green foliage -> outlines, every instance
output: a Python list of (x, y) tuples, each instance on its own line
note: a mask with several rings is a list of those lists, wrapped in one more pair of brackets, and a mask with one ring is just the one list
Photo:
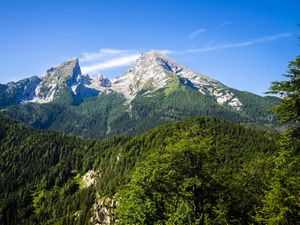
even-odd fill
[[(155, 184), (165, 184), (166, 193), (154, 188), (149, 187), (149, 191), (141, 190), (144, 194), (155, 192), (155, 205), (151, 197), (146, 207), (155, 208), (160, 201), (167, 202), (172, 199), (165, 194), (184, 194), (176, 204), (172, 201), (164, 206), (169, 211), (162, 213), (161, 207), (156, 214), (168, 219), (170, 223), (179, 224), (183, 221), (196, 222), (198, 218), (191, 206), (193, 195), (188, 191), (193, 187), (203, 188), (205, 192), (205, 199), (213, 199), (212, 203), (208, 201), (200, 215), (204, 215), (205, 221), (209, 221), (210, 215), (221, 224), (230, 221), (234, 224), (242, 224), (234, 221), (252, 221), (251, 216), (246, 213), (254, 209), (262, 197), (261, 192), (263, 173), (258, 177), (249, 176), (249, 168), (257, 168), (255, 163), (249, 164), (249, 161), (266, 157), (275, 148), (273, 136), (263, 131), (247, 129), (231, 123), (210, 118), (194, 118), (162, 126), (134, 137), (113, 137), (100, 141), (76, 138), (62, 133), (38, 131), (6, 118), (0, 116), (0, 224), (84, 224), (88, 222), (92, 212), (90, 210), (95, 199), (95, 189), (91, 188), (80, 188), (80, 175), (91, 169), (99, 170), (101, 175), (95, 187), (99, 196), (113, 196), (118, 192), (130, 181), (132, 172), (142, 170), (142, 166), (135, 169), (137, 164), (150, 168), (140, 175), (134, 175), (133, 180), (139, 177), (145, 180), (144, 174), (151, 176)], [(217, 198), (215, 193), (220, 193), (216, 187), (229, 187), (230, 192), (224, 191), (222, 198)], [(237, 190), (244, 190), (242, 199), (236, 194)], [(260, 169), (264, 170), (264, 163), (260, 163)], [(177, 193), (174, 185), (181, 190)], [(133, 198), (138, 202), (143, 199)], [(156, 173), (152, 174), (151, 168)]]
[(78, 173), (74, 178), (75, 183), (77, 184), (79, 188), (83, 188), (84, 182), (83, 184), (82, 178), (80, 173)]
[(207, 197), (209, 193), (216, 191), (217, 186), (208, 172), (208, 167), (209, 161), (206, 156), (210, 153), (211, 139), (209, 136), (204, 138), (199, 142), (199, 136), (196, 138), (188, 136), (184, 139), (180, 139), (175, 145), (166, 146), (165, 152), (159, 151), (152, 154), (148, 157), (146, 162), (141, 163), (134, 174), (131, 181), (126, 188), (120, 194), (120, 203), (118, 210), (121, 221), (125, 224), (196, 224), (205, 219), (206, 215), (210, 208)]
[(281, 122), (294, 122), (291, 129), (281, 134), (281, 136), (278, 142), (279, 150), (272, 160), (273, 164), (273, 170), (269, 175), (264, 197), (262, 207), (258, 209), (255, 217), (256, 221), (262, 224), (279, 225), (299, 224), (300, 218), (300, 200), (299, 196), (300, 190), (300, 157), (299, 153), (300, 147), (299, 123), (300, 119), (300, 55), (294, 61), (290, 62), (288, 74), (284, 75), (290, 79), (286, 81), (273, 82), (269, 93), (282, 95), (281, 101), (273, 110), (279, 117)]
[[(188, 120), (185, 124), (179, 123), (167, 126), (168, 131), (167, 138), (158, 139), (160, 135), (165, 136), (164, 126), (159, 128), (160, 134), (151, 136), (154, 143), (158, 140), (159, 145), (151, 147), (151, 151), (143, 150), (134, 153), (141, 155), (142, 159), (134, 170), (131, 180), (118, 194), (120, 204), (117, 209), (118, 216), (122, 224), (247, 224), (254, 223), (255, 207), (260, 206), (264, 188), (266, 187), (264, 182), (266, 177), (265, 171), (270, 165), (270, 150), (274, 150), (274, 142), (265, 134), (234, 126), (211, 119), (204, 120)], [(143, 149), (143, 144), (140, 143), (138, 149)]]
[(293, 121), (299, 123), (300, 121), (300, 55), (297, 58), (289, 63), (289, 70), (285, 76), (290, 80), (282, 81), (278, 82), (278, 81), (272, 83), (271, 89), (268, 93), (278, 94), (282, 97), (279, 104), (275, 107), (273, 111), (277, 114), (282, 122)]
[(263, 224), (275, 225), (284, 224), (297, 224), (300, 220), (300, 201), (299, 197), (300, 189), (300, 172), (299, 168), (300, 156), (294, 154), (295, 150), (295, 144), (299, 147), (299, 143), (290, 144), (297, 140), (293, 139), (290, 132), (282, 135), (279, 142), (280, 148), (278, 152), (273, 158), (274, 169), (268, 178), (269, 182), (264, 196), (262, 208), (258, 210), (256, 217), (257, 221)]
[[(91, 164), (88, 160), (82, 160), (86, 146), (93, 146), (94, 142), (89, 140), (84, 141), (80, 139), (61, 133), (51, 132), (43, 132), (31, 129), (17, 122), (6, 118), (0, 117), (0, 220), (0, 224), (46, 224), (47, 220), (53, 223), (68, 214), (72, 215), (77, 211), (91, 206), (93, 202), (94, 191), (85, 189), (79, 190), (78, 184), (73, 180), (74, 175), (72, 171), (77, 170), (84, 172), (91, 168)], [(78, 217), (87, 215), (90, 211), (86, 211)]]

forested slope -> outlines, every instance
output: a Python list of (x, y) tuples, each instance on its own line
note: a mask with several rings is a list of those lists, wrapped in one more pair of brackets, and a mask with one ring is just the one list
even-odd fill
[[(35, 130), (20, 123), (1, 116), (0, 121), (0, 168), (1, 224), (88, 224), (93, 213), (91, 209), (93, 204), (101, 196), (115, 196), (115, 192), (129, 203), (124, 205), (119, 198), (120, 206), (117, 210), (117, 216), (126, 224), (152, 224), (156, 222), (163, 224), (170, 220), (174, 224), (182, 224), (182, 220), (191, 224), (201, 218), (210, 221), (220, 217), (218, 224), (222, 224), (225, 220), (231, 224), (243, 224), (253, 222), (257, 211), (263, 204), (262, 200), (273, 172), (274, 163), (272, 159), (276, 150), (276, 135), (270, 134), (265, 131), (255, 130), (212, 118), (193, 118), (169, 124), (156, 128), (137, 136), (112, 137), (102, 141), (76, 138), (62, 133)], [(190, 208), (195, 200), (189, 191), (194, 185), (199, 185), (205, 193), (203, 200), (205, 204), (200, 211), (195, 211)], [(96, 184), (87, 188), (83, 188), (80, 180), (83, 174), (90, 170), (99, 171), (100, 175)], [(143, 209), (143, 204), (137, 204), (142, 199), (136, 198), (136, 194), (151, 203), (151, 208)], [(152, 211), (159, 217), (145, 218), (141, 215), (150, 215)], [(159, 201), (148, 196), (162, 196)], [(130, 188), (142, 185), (142, 189)], [(142, 193), (135, 193), (135, 190), (143, 190)], [(176, 204), (171, 201), (178, 199)], [(170, 170), (173, 174), (170, 178)], [(134, 209), (135, 214), (130, 211)], [(148, 182), (149, 177), (153, 178)]]

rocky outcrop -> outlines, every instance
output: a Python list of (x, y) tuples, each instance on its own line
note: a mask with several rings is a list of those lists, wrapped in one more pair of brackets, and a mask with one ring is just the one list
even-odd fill
[(5, 85), (1, 85), (0, 90), (0, 98), (1, 98), (0, 102), (0, 106), (4, 106), (7, 105), (24, 103), (32, 100), (35, 96), (34, 92), (36, 88), (41, 81), (40, 77), (34, 76), (32, 77), (21, 80), (17, 82), (9, 82), (9, 83)]
[(117, 208), (118, 203), (116, 200), (109, 197), (98, 197), (98, 198), (94, 204), (92, 210), (91, 224), (98, 225), (109, 225), (116, 224), (117, 222), (115, 212), (116, 206)]

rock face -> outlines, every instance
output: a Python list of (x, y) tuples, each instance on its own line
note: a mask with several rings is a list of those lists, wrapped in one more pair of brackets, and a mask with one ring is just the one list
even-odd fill
[(111, 81), (107, 78), (105, 78), (99, 74), (93, 78), (88, 75), (82, 75), (79, 63), (77, 58), (70, 59), (62, 64), (47, 70), (46, 74), (43, 78), (33, 77), (16, 82), (12, 82), (5, 85), (0, 86), (0, 92), (4, 89), (3, 99), (7, 100), (9, 96), (13, 100), (13, 104), (29, 102), (42, 103), (47, 103), (51, 102), (60, 96), (67, 92), (71, 93), (74, 98), (82, 100), (86, 98), (97, 96), (108, 91), (114, 91), (123, 95), (130, 102), (143, 90), (143, 96), (165, 87), (170, 83), (175, 81), (197, 90), (204, 95), (212, 96), (219, 105), (227, 105), (236, 110), (241, 110), (243, 105), (236, 95), (227, 87), (218, 81), (198, 73), (196, 73), (179, 64), (169, 57), (157, 51), (150, 51), (139, 58), (133, 66), (129, 68), (123, 76), (116, 78)]
[(83, 99), (85, 98), (92, 97), (99, 95), (106, 87), (109, 87), (109, 82), (108, 84), (107, 79), (99, 76), (94, 79), (94, 80), (89, 77), (89, 75), (82, 75), (78, 60), (77, 58), (73, 58), (56, 67), (54, 67), (48, 70), (45, 76), (35, 90), (35, 97), (31, 102), (42, 103), (47, 103), (52, 101), (64, 91), (66, 90), (71, 90), (74, 95)]
[(53, 100), (69, 91), (75, 98), (83, 99), (96, 96), (111, 86), (110, 81), (98, 74), (93, 80), (89, 75), (82, 75), (78, 60), (77, 58), (73, 58), (55, 67), (48, 69), (45, 76), (41, 78), (35, 76), (16, 82), (11, 82), (5, 85), (0, 85), (0, 106), (30, 102), (39, 103), (39, 104), (52, 102)]
[(94, 225), (110, 225), (115, 224), (117, 223), (115, 214), (115, 210), (117, 206), (117, 201), (109, 197), (101, 197), (101, 199), (98, 195), (98, 198), (94, 204), (92, 210), (93, 213), (90, 222)]
[(54, 100), (56, 96), (58, 96), (60, 92), (65, 90), (64, 88), (69, 86), (69, 87), (73, 85), (76, 81), (77, 77), (81, 75), (81, 72), (78, 61), (75, 57), (74, 59), (69, 60), (62, 64), (56, 67), (51, 68), (47, 70), (46, 74), (42, 79), (42, 80), (35, 90), (35, 95), (36, 97), (31, 101), (33, 102), (42, 103), (46, 103), (50, 102)]
[(213, 79), (199, 73), (196, 73), (181, 65), (174, 61), (174, 60), (159, 52), (151, 51), (142, 55), (130, 69), (126, 72), (124, 76), (117, 78), (112, 81), (111, 89), (122, 94), (130, 101), (142, 90), (146, 90), (146, 93), (150, 93), (162, 88), (175, 79), (179, 79), (183, 85), (191, 86), (193, 88), (198, 89), (199, 92), (205, 95), (213, 96), (219, 104), (226, 104), (235, 109), (240, 110), (242, 106), (241, 102), (230, 90), (230, 89), (221, 83)]
[(131, 68), (128, 69), (124, 76), (117, 78), (112, 81), (112, 89), (117, 92), (122, 93), (127, 99), (131, 100), (135, 97), (137, 93), (143, 89), (146, 89), (152, 92), (164, 87), (171, 81), (174, 74), (168, 74), (169, 69), (167, 71), (162, 59), (162, 55), (156, 52), (152, 51), (142, 55)]
[(4, 105), (17, 104), (24, 103), (32, 100), (35, 96), (34, 92), (36, 88), (41, 81), (40, 77), (35, 76), (21, 80), (17, 82), (9, 82), (8, 84), (4, 85), (0, 85), (0, 92), (3, 91), (0, 94), (1, 101), (0, 102), (0, 106)]
[(99, 171), (90, 170), (87, 172), (82, 176), (83, 188), (87, 188), (95, 184), (96, 184), (96, 180), (100, 175)]
[[(97, 192), (96, 194), (96, 198), (91, 210), (90, 224), (97, 225), (109, 225), (116, 224), (116, 219), (115, 212), (118, 202), (113, 198), (112, 198), (105, 196), (100, 196)], [(91, 186), (96, 185), (97, 181), (97, 179), (102, 176), (101, 175), (99, 171), (89, 170), (81, 177), (80, 188), (88, 188)]]

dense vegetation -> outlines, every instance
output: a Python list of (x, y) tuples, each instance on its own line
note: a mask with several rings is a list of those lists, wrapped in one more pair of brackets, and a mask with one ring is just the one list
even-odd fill
[[(248, 129), (231, 123), (210, 118), (195, 118), (162, 126), (135, 137), (114, 137), (102, 141), (84, 140), (61, 133), (38, 131), (1, 116), (0, 172), (1, 224), (88, 224), (92, 212), (91, 209), (97, 192), (101, 196), (112, 196), (119, 191), (121, 197), (118, 215), (125, 224), (148, 224), (161, 223), (182, 224), (182, 220), (192, 224), (204, 218), (206, 222), (218, 219), (219, 223), (243, 224), (253, 222), (263, 204), (262, 200), (274, 171), (275, 136), (262, 131)], [(77, 178), (90, 169), (102, 171), (95, 188), (81, 188)], [(195, 188), (205, 194), (198, 201), (206, 203), (196, 210), (193, 207), (194, 197), (199, 195)], [(142, 208), (146, 206), (143, 201), (148, 202), (150, 207)], [(125, 197), (127, 203), (123, 204)]]
[(149, 95), (143, 95), (143, 90), (129, 105), (121, 94), (113, 93), (107, 94), (87, 99), (79, 105), (75, 102), (71, 100), (70, 94), (66, 93), (54, 102), (47, 104), (38, 104), (30, 103), (18, 105), (14, 105), (3, 108), (2, 113), (12, 118), (19, 120), (36, 128), (64, 131), (76, 135), (98, 138), (124, 133), (131, 134), (137, 134), (165, 123), (186, 118), (193, 116), (213, 116), (217, 118), (258, 126), (276, 127), (275, 115), (268, 111), (279, 101), (274, 97), (262, 97), (246, 92), (242, 92), (231, 89), (243, 103), (243, 110), (237, 111), (228, 106), (220, 106), (213, 97), (207, 95), (203, 95), (198, 91), (188, 86), (182, 84), (177, 80), (171, 83), (163, 89), (157, 91)]

